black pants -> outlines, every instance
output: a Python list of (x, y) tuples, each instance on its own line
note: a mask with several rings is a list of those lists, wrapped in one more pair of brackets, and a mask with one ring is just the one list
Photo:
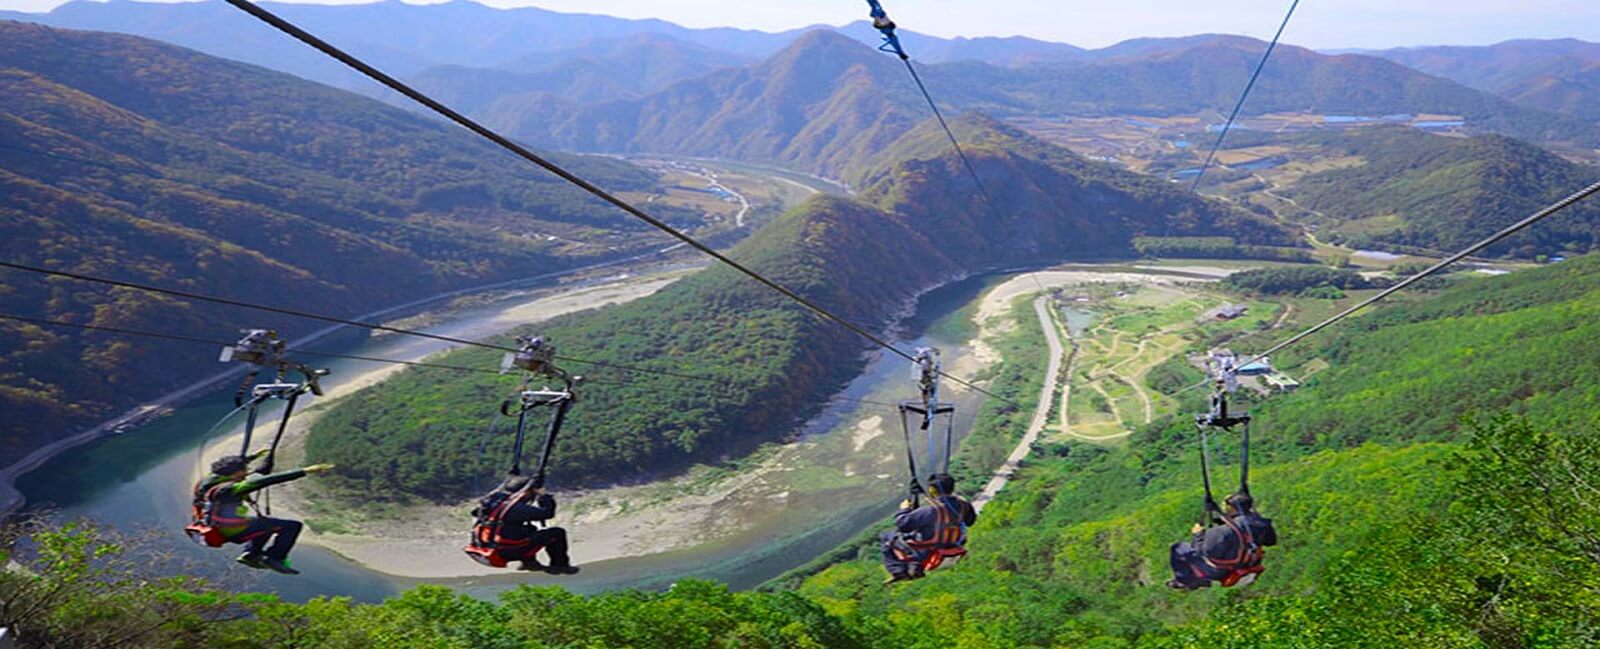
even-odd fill
[[(251, 520), (244, 533), (235, 537), (235, 541), (246, 544), (249, 552), (281, 560), (286, 558), (293, 547), (303, 527), (301, 521), (264, 517), (258, 517)], [(270, 539), (271, 545), (267, 546)]]
[(1195, 547), (1189, 541), (1172, 544), (1169, 557), (1169, 563), (1174, 575), (1174, 579), (1190, 587), (1196, 587), (1221, 578), (1217, 570), (1205, 562)]
[(550, 560), (550, 565), (558, 567), (571, 566), (571, 560), (568, 553), (569, 543), (564, 528), (556, 527), (532, 529), (528, 537), (529, 543), (523, 547), (534, 550), (525, 554), (519, 554), (514, 551), (506, 553), (510, 561), (529, 561), (536, 560), (537, 549), (543, 547)]
[(896, 532), (885, 532), (880, 536), (881, 546), (881, 555), (884, 566), (891, 576), (900, 579), (921, 577), (919, 573), (920, 567), (917, 562), (900, 560), (893, 548), (898, 536)]

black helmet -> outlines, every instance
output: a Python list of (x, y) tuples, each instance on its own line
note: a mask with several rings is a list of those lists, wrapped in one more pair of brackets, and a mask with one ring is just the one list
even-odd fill
[(248, 468), (248, 459), (243, 456), (235, 455), (221, 457), (212, 463), (211, 468), (213, 474), (225, 476), (234, 474), (244, 471)]
[(1225, 504), (1232, 512), (1241, 514), (1253, 511), (1253, 498), (1247, 493), (1239, 492), (1231, 494), (1225, 498)]
[(946, 473), (936, 473), (929, 476), (928, 481), (929, 486), (936, 491), (940, 495), (950, 495), (954, 494), (956, 483), (955, 479), (950, 475)]
[(507, 475), (500, 485), (499, 490), (506, 493), (514, 493), (523, 489), (529, 483), (529, 478), (518, 474)]

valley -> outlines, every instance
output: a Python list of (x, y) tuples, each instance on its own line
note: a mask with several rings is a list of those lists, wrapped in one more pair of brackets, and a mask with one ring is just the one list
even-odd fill
[[(938, 37), (897, 27), (913, 59), (896, 61), (867, 22), (771, 31), (474, 4), (256, 5), (288, 17), (571, 172), (551, 175), (369, 83), (223, 3), (78, 2), (41, 13), (0, 15), (0, 346), (0, 645), (39, 646), (496, 648), (614, 647), (969, 648), (1422, 647), (1575, 649), (1600, 644), (1600, 368), (1600, 204), (1583, 200), (1345, 319), (1344, 310), (1583, 187), (1600, 191), (1600, 126), (1592, 109), (1600, 47), (1573, 39), (1379, 50), (1310, 50), (1294, 40), (1344, 28), (1298, 18), (1282, 44), (1223, 33), (1130, 38), (1091, 49), (1026, 37)], [(489, 569), (462, 555), (478, 499), (514, 467), (537, 463), (548, 409), (535, 409), (525, 447), (502, 400), (556, 378), (501, 370), (505, 352), (536, 335), (555, 347), (551, 364), (583, 378), (549, 452), (549, 482), (578, 572), (544, 539), (554, 571)], [(276, 467), (333, 465), (256, 495), (253, 513), (304, 522), (274, 524), (281, 543), (300, 533), (290, 566), (279, 549), (201, 548), (175, 529), (194, 516), (191, 490), (213, 460), (282, 433)], [(919, 579), (886, 582), (881, 536), (907, 491), (909, 473), (949, 472), (980, 514), (958, 534), (965, 553)], [(1170, 582), (1169, 551), (1210, 519), (1204, 501), (1246, 491), (1277, 530), (1254, 583), (1189, 590)], [(280, 431), (275, 401), (248, 432), (229, 413), (240, 373), (214, 359), (240, 327), (272, 327), (290, 342), (288, 356), (332, 371)], [(1213, 401), (1206, 354), (1271, 350), (1270, 370), (1243, 372), (1227, 402), (1249, 425), (1196, 430)], [(922, 346), (942, 350), (939, 395), (955, 412), (924, 431), (896, 406), (918, 392), (908, 361)], [(952, 9), (888, 3), (908, 28)], [(1207, 166), (1227, 107), (1245, 108)], [(999, 17), (960, 10), (974, 30)], [(746, 7), (707, 24), (750, 20)], [(943, 515), (925, 538), (955, 531)]]

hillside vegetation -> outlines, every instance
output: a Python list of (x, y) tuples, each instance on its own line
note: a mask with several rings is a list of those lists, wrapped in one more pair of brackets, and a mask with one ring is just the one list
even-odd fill
[[(957, 646), (1126, 646), (1184, 646), (1201, 638), (1231, 646), (1586, 646), (1600, 630), (1600, 604), (1589, 590), (1600, 575), (1588, 558), (1600, 530), (1600, 513), (1584, 494), (1597, 469), (1575, 467), (1599, 451), (1593, 407), (1600, 397), (1593, 352), (1600, 257), (1497, 279), (1464, 281), (1446, 291), (1343, 324), (1334, 334), (1275, 362), (1291, 370), (1314, 356), (1332, 364), (1296, 391), (1255, 406), (1252, 491), (1279, 528), (1282, 546), (1268, 551), (1268, 573), (1247, 591), (1178, 594), (1163, 587), (1167, 545), (1182, 538), (1201, 511), (1194, 427), (1178, 418), (1143, 428), (1125, 446), (1108, 448), (1076, 443), (1051, 446), (1036, 454), (973, 530), (972, 556), (952, 572), (888, 592), (875, 586), (882, 574), (869, 548), (856, 560), (823, 571), (799, 589), (835, 612), (867, 618), (919, 617), (949, 630)], [(1221, 489), (1233, 487), (1237, 440), (1222, 439), (1217, 452)], [(1485, 530), (1513, 524), (1525, 536), (1486, 544)], [(1200, 395), (1190, 394), (1191, 409), (1202, 408)], [(1518, 556), (1509, 567), (1494, 556)], [(1483, 418), (1464, 428), (1462, 416)], [(1508, 410), (1517, 418), (1487, 417)]]
[[(357, 314), (455, 288), (555, 270), (649, 245), (633, 222), (557, 180), (517, 170), (506, 156), (438, 124), (359, 97), (272, 72), (133, 37), (55, 30), (31, 24), (0, 22), (0, 96), (0, 254), (5, 260), (344, 316)], [(0, 410), (8, 433), (0, 438), (0, 466), (42, 442), (199, 377), (194, 368), (215, 367), (215, 350), (0, 321)], [(276, 327), (291, 337), (321, 325), (9, 271), (0, 277), (0, 313), (231, 340), (242, 325)], [(621, 161), (558, 156), (587, 176), (617, 189), (652, 188), (655, 176)]]
[[(180, 581), (145, 583), (89, 530), (73, 529), (42, 535), (42, 557), (19, 556), (38, 573), (0, 572), (0, 592), (46, 613), (24, 628), (62, 644), (87, 644), (129, 628), (147, 629), (143, 646), (354, 646), (393, 643), (424, 647), (685, 646), (840, 647), (1587, 647), (1600, 640), (1600, 507), (1587, 495), (1600, 480), (1600, 422), (1593, 418), (1596, 376), (1544, 381), (1549, 359), (1521, 355), (1546, 349), (1592, 367), (1593, 314), (1571, 312), (1599, 304), (1600, 259), (1587, 257), (1570, 263), (1492, 279), (1462, 281), (1436, 296), (1416, 297), (1340, 328), (1284, 366), (1317, 356), (1335, 361), (1297, 393), (1257, 404), (1255, 494), (1265, 513), (1277, 521), (1282, 545), (1268, 550), (1267, 574), (1247, 589), (1177, 593), (1161, 585), (1167, 544), (1182, 537), (1201, 512), (1192, 425), (1174, 420), (1150, 426), (1123, 446), (1047, 445), (1029, 460), (972, 531), (971, 557), (918, 582), (885, 589), (872, 548), (805, 581), (796, 591), (737, 594), (706, 582), (682, 581), (664, 593), (620, 592), (584, 597), (552, 588), (518, 587), (491, 604), (425, 586), (375, 606), (325, 599), (298, 606), (257, 597), (204, 592), (202, 585)], [(1292, 426), (1338, 412), (1332, 434), (1306, 436)], [(1483, 416), (1464, 425), (1457, 415), (1506, 409), (1520, 408), (1525, 416)], [(1469, 385), (1483, 396), (1460, 401), (1450, 385)], [(1483, 357), (1484, 340), (1503, 337), (1502, 350)], [(1399, 428), (1371, 420), (1373, 412), (1406, 424)], [(1397, 373), (1409, 389), (1388, 398)], [(1235, 444), (1224, 438), (1220, 458)]]
[[(918, 293), (956, 277), (1002, 265), (1131, 252), (1131, 238), (1158, 227), (1170, 214), (1180, 219), (1179, 234), (1224, 234), (1259, 243), (1287, 243), (1293, 234), (1251, 214), (1199, 199), (1161, 182), (1089, 162), (985, 119), (960, 123), (976, 145), (970, 152), (981, 174), (997, 179), (995, 211), (984, 208), (954, 154), (932, 147), (930, 157), (903, 159), (882, 169), (864, 201), (820, 197), (766, 226), (731, 252), (737, 260), (862, 326), (882, 328)], [(862, 366), (866, 342), (720, 265), (639, 301), (558, 319), (535, 328), (571, 356), (588, 360), (715, 377), (727, 384), (706, 384), (659, 376), (635, 375), (623, 386), (592, 386), (576, 409), (556, 453), (563, 483), (593, 484), (640, 478), (683, 467), (689, 460), (721, 460), (777, 438)], [(511, 443), (504, 435), (487, 440), (487, 457), (477, 452), (483, 431), (500, 399), (512, 388), (506, 381), (411, 369), (379, 388), (343, 401), (315, 425), (307, 450), (312, 459), (339, 463), (347, 483), (434, 499), (459, 499), (481, 477), (496, 471)], [(492, 354), (462, 350), (443, 357), (442, 362), (494, 367)], [(927, 124), (907, 137), (920, 142), (943, 136)]]
[[(1435, 137), (1408, 129), (1395, 128), (1342, 137), (1302, 136), (1333, 151), (1362, 158), (1364, 164), (1310, 174), (1296, 182), (1287, 193), (1305, 207), (1325, 213), (1321, 223), (1332, 230), (1329, 239), (1357, 246), (1386, 243), (1435, 249), (1460, 249), (1600, 179), (1600, 171), (1564, 159), (1532, 145), (1503, 137), (1486, 136), (1467, 139)], [(1580, 253), (1600, 248), (1600, 206), (1584, 202), (1488, 249), (1489, 254), (1532, 258), (1538, 254)]]

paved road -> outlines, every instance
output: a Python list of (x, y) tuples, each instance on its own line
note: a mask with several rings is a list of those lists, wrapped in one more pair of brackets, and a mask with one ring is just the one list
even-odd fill
[(972, 501), (974, 508), (979, 511), (1004, 487), (1030, 451), (1046, 424), (1051, 407), (1064, 353), (1054, 322), (1049, 313), (1048, 296), (1040, 296), (1034, 300), (1034, 308), (1045, 333), (1049, 349), (1048, 366), (1035, 413), (1026, 433), (1005, 462), (993, 475), (983, 489)]

